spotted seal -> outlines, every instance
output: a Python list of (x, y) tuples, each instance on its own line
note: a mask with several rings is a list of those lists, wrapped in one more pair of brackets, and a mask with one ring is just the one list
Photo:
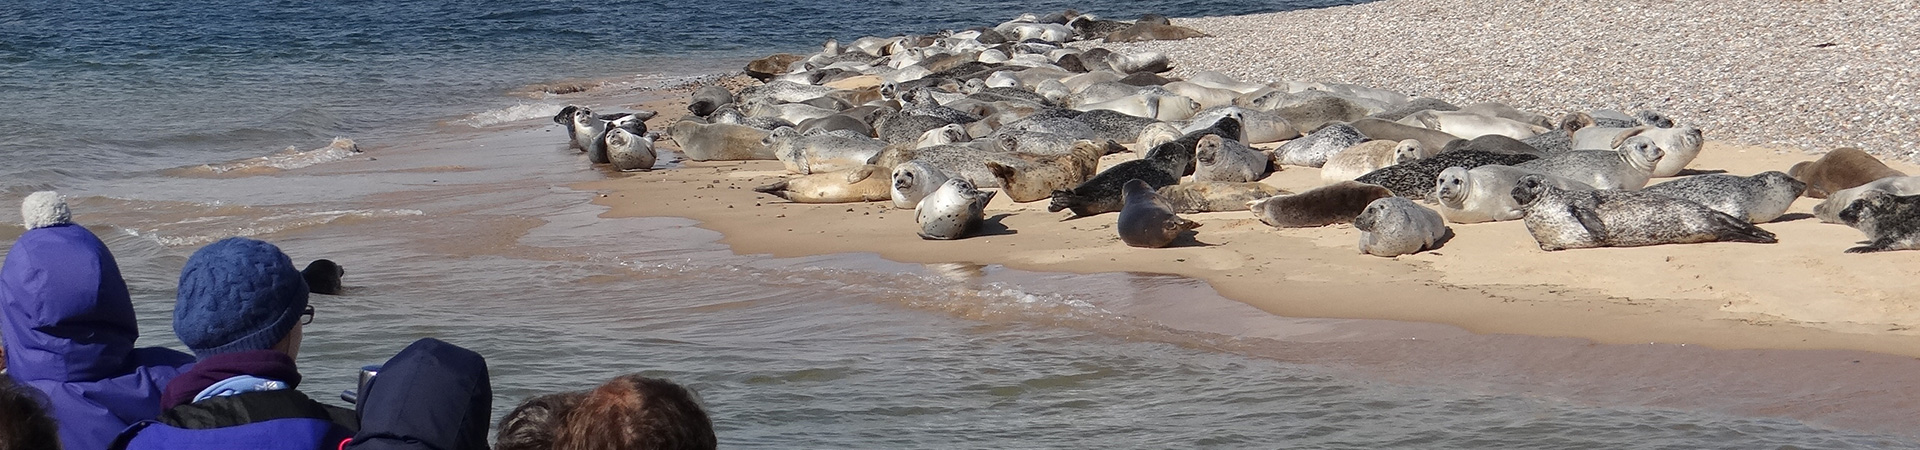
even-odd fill
[(1376, 140), (1360, 143), (1332, 155), (1322, 167), (1320, 174), (1323, 182), (1328, 183), (1351, 180), (1385, 167), (1433, 156), (1419, 140), (1408, 139), (1400, 141)]
[(1773, 234), (1746, 221), (1689, 201), (1641, 191), (1600, 190), (1590, 191), (1570, 191), (1554, 187), (1539, 175), (1529, 175), (1519, 179), (1511, 194), (1526, 212), (1523, 222), (1542, 250), (1553, 251), (1568, 249), (1603, 247), (1626, 247), (1723, 241), (1761, 243), (1775, 243), (1777, 238)]
[(696, 161), (731, 160), (777, 160), (770, 147), (763, 143), (770, 132), (746, 126), (729, 124), (705, 124), (690, 120), (681, 120), (668, 128), (670, 138), (679, 145), (681, 151), (688, 159)]
[(1229, 140), (1210, 134), (1201, 137), (1196, 144), (1196, 168), (1193, 175), (1195, 181), (1250, 182), (1265, 178), (1269, 172), (1270, 164), (1268, 156), (1237, 141)]
[(1437, 211), (1450, 222), (1461, 224), (1513, 220), (1523, 217), (1524, 213), (1510, 193), (1520, 177), (1532, 174), (1540, 174), (1553, 186), (1567, 190), (1592, 190), (1592, 187), (1580, 182), (1531, 170), (1502, 165), (1484, 165), (1470, 169), (1462, 167), (1451, 167), (1444, 170), (1438, 175), (1431, 199), (1438, 204)]
[(1155, 188), (1178, 184), (1184, 168), (1191, 164), (1192, 154), (1183, 150), (1178, 143), (1167, 143), (1156, 147), (1141, 159), (1123, 162), (1110, 167), (1070, 190), (1060, 190), (1052, 193), (1052, 200), (1048, 207), (1049, 212), (1071, 210), (1075, 217), (1083, 217), (1121, 210), (1124, 205), (1122, 189), (1126, 181), (1138, 179)]
[(1086, 181), (1096, 173), (1101, 155), (1106, 153), (1102, 146), (1086, 140), (1074, 142), (1071, 153), (1064, 155), (1034, 157), (1031, 162), (1019, 160), (987, 161), (983, 164), (999, 180), (1002, 191), (1012, 200), (1019, 203), (1031, 202), (1049, 198), (1055, 191), (1073, 188)]
[(1596, 127), (1583, 128), (1573, 134), (1574, 148), (1581, 149), (1619, 148), (1626, 142), (1637, 138), (1647, 140), (1660, 149), (1664, 156), (1650, 173), (1655, 177), (1672, 177), (1679, 173), (1699, 155), (1704, 141), (1702, 131), (1692, 127), (1662, 128), (1649, 126), (1641, 126), (1627, 129)]
[(694, 116), (707, 117), (722, 105), (734, 103), (734, 98), (732, 92), (721, 86), (708, 85), (700, 88), (693, 93), (688, 108), (689, 112)]
[(1375, 200), (1395, 195), (1389, 189), (1375, 185), (1352, 181), (1345, 181), (1290, 195), (1280, 195), (1247, 203), (1247, 207), (1264, 223), (1277, 228), (1294, 227), (1315, 227), (1350, 222)]
[(1824, 201), (1816, 205), (1813, 210), (1815, 216), (1821, 221), (1831, 223), (1844, 223), (1837, 214), (1866, 193), (1876, 191), (1890, 193), (1896, 195), (1909, 195), (1920, 194), (1920, 176), (1896, 176), (1879, 179), (1857, 186), (1832, 192)]
[(1167, 246), (1182, 233), (1200, 227), (1200, 223), (1177, 216), (1168, 203), (1145, 181), (1133, 179), (1123, 185), (1124, 208), (1119, 213), (1116, 229), (1122, 241), (1130, 246), (1145, 248), (1159, 248)]
[(1783, 172), (1770, 171), (1746, 177), (1728, 174), (1707, 174), (1684, 177), (1646, 187), (1644, 191), (1651, 193), (1689, 200), (1720, 212), (1755, 223), (1764, 223), (1772, 221), (1784, 214), (1791, 205), (1806, 190), (1806, 184), (1795, 179)]
[(901, 209), (913, 209), (918, 205), (919, 201), (945, 183), (949, 178), (945, 173), (916, 161), (907, 161), (894, 166), (891, 177), (890, 197), (895, 207)]
[(848, 131), (802, 133), (790, 127), (780, 127), (770, 132), (763, 142), (783, 164), (790, 173), (807, 174), (851, 169), (863, 165), (886, 148), (885, 142)]
[(1648, 138), (1630, 138), (1617, 150), (1577, 150), (1555, 153), (1516, 166), (1567, 178), (1587, 184), (1597, 189), (1638, 189), (1646, 186), (1656, 165), (1665, 154)]
[(963, 238), (978, 232), (985, 219), (984, 209), (994, 196), (996, 192), (976, 190), (971, 183), (961, 179), (949, 179), (938, 189), (921, 200), (915, 211), (916, 222), (920, 225), (919, 237), (931, 240), (947, 240)]
[(1906, 173), (1891, 168), (1873, 156), (1857, 148), (1844, 147), (1832, 150), (1816, 160), (1797, 163), (1788, 170), (1789, 175), (1806, 183), (1808, 187), (1805, 196), (1816, 198), (1827, 198), (1830, 193), (1859, 186), (1880, 179), (1897, 176), (1904, 177)]
[(1439, 214), (1404, 197), (1392, 196), (1373, 200), (1353, 221), (1354, 227), (1361, 231), (1358, 241), (1359, 253), (1385, 257), (1391, 257), (1438, 248), (1451, 234), (1451, 230)]
[(654, 148), (656, 133), (635, 134), (623, 127), (614, 127), (609, 129), (596, 147), (605, 154), (608, 163), (621, 171), (642, 171), (651, 170), (657, 159), (657, 154)]
[(755, 191), (771, 195), (797, 203), (846, 203), (880, 201), (891, 199), (889, 178), (881, 175), (888, 173), (883, 166), (868, 165), (853, 169), (834, 172), (824, 172), (801, 176), (754, 188)]
[(1356, 129), (1344, 123), (1332, 123), (1302, 137), (1287, 142), (1274, 151), (1274, 163), (1297, 166), (1314, 167), (1322, 167), (1331, 156), (1343, 150), (1365, 141), (1366, 137)]
[(1880, 191), (1869, 191), (1839, 212), (1839, 218), (1847, 225), (1863, 232), (1868, 237), (1863, 245), (1847, 249), (1845, 253), (1863, 253), (1920, 249), (1920, 195), (1895, 195)]
[(1176, 213), (1190, 213), (1236, 211), (1244, 211), (1248, 209), (1247, 203), (1280, 195), (1291, 194), (1291, 192), (1260, 182), (1243, 182), (1237, 183), (1210, 181), (1198, 181), (1161, 187), (1157, 191), (1161, 199), (1165, 201), (1169, 209)]
[(1499, 154), (1480, 151), (1458, 151), (1438, 154), (1432, 157), (1382, 168), (1358, 177), (1355, 181), (1383, 186), (1389, 189), (1396, 195), (1413, 198), (1423, 198), (1433, 191), (1438, 174), (1449, 167), (1460, 167), (1471, 168), (1493, 164), (1510, 166), (1537, 159), (1532, 155), (1517, 155)]

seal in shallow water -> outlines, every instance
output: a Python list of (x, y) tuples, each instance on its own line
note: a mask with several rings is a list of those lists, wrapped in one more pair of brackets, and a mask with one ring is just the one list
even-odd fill
[(1567, 249), (1605, 247), (1626, 247), (1723, 241), (1762, 243), (1776, 243), (1775, 236), (1741, 218), (1737, 218), (1690, 201), (1639, 191), (1600, 190), (1592, 191), (1568, 191), (1553, 186), (1540, 175), (1527, 175), (1517, 182), (1512, 194), (1527, 212), (1523, 222), (1542, 250), (1551, 251)]
[(960, 239), (978, 232), (985, 219), (984, 209), (994, 196), (996, 192), (976, 190), (971, 183), (961, 179), (950, 179), (938, 189), (924, 198), (916, 208), (916, 221), (920, 226), (919, 236), (924, 239), (937, 240)]
[(1183, 232), (1200, 227), (1200, 223), (1185, 219), (1176, 215), (1167, 204), (1148, 183), (1134, 178), (1124, 185), (1124, 208), (1120, 211), (1116, 228), (1122, 241), (1129, 246), (1147, 248), (1159, 248), (1167, 246)]
[(319, 259), (312, 262), (301, 271), (302, 275), (308, 286), (310, 293), (329, 295), (341, 295), (343, 290), (341, 280), (345, 272), (343, 268), (328, 259)]
[(608, 163), (621, 171), (650, 170), (658, 158), (653, 145), (656, 138), (654, 133), (637, 135), (625, 128), (609, 128), (602, 139), (597, 141), (596, 148), (603, 153)]
[(1374, 200), (1354, 219), (1354, 227), (1361, 231), (1358, 242), (1358, 252), (1385, 257), (1392, 257), (1436, 248), (1452, 233), (1439, 214), (1404, 197), (1391, 196)]
[(1806, 184), (1778, 171), (1769, 171), (1748, 177), (1726, 174), (1708, 174), (1685, 177), (1646, 187), (1643, 191), (1692, 201), (1720, 212), (1755, 223), (1770, 222), (1784, 214), (1790, 206), (1806, 189)]

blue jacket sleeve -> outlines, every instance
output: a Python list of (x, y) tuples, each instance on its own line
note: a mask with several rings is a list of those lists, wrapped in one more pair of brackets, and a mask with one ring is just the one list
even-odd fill
[(360, 395), (358, 406), (361, 429), (345, 448), (357, 450), (487, 450), (486, 433), (489, 427), (492, 394), (485, 359), (476, 352), (427, 337), (415, 342), (388, 361)]

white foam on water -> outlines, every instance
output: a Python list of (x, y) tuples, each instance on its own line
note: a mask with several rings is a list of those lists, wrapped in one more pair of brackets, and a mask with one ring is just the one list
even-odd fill
[(511, 106), (476, 113), (452, 122), (462, 124), (475, 128), (482, 128), (507, 123), (540, 118), (549, 118), (557, 114), (565, 106), (556, 104), (542, 103), (522, 103)]
[(352, 139), (336, 137), (328, 146), (316, 149), (303, 151), (291, 145), (284, 151), (271, 155), (223, 163), (203, 165), (205, 169), (213, 173), (223, 173), (251, 169), (268, 168), (282, 170), (297, 169), (342, 160), (362, 152)]

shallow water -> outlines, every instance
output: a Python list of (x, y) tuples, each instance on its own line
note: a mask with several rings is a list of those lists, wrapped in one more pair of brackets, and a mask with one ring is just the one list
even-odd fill
[[(861, 6), (772, 2), (624, 3), (471, 2), (174, 4), (88, 9), (33, 1), (0, 15), (0, 93), (13, 108), (0, 108), (1, 202), (17, 202), (28, 190), (53, 187), (72, 197), (77, 219), (102, 235), (124, 268), (142, 318), (143, 344), (179, 347), (168, 328), (177, 271), (194, 249), (219, 238), (243, 234), (276, 242), (298, 261), (332, 258), (347, 269), (345, 296), (318, 296), (300, 358), (308, 392), (322, 399), (350, 387), (358, 366), (377, 363), (418, 337), (436, 337), (481, 351), (491, 363), (497, 415), (533, 394), (587, 388), (615, 375), (638, 372), (683, 382), (701, 393), (726, 447), (833, 448), (1287, 447), (1292, 448), (1918, 448), (1912, 432), (1858, 417), (1912, 412), (1870, 409), (1809, 425), (1793, 418), (1796, 405), (1844, 400), (1848, 391), (1802, 382), (1768, 393), (1722, 364), (1650, 377), (1630, 369), (1578, 377), (1546, 368), (1559, 355), (1605, 360), (1627, 368), (1699, 360), (1767, 361), (1735, 352), (1585, 345), (1567, 340), (1472, 336), (1447, 326), (1271, 317), (1221, 297), (1198, 281), (1150, 274), (1044, 274), (962, 264), (902, 264), (860, 254), (786, 258), (735, 254), (692, 220), (669, 218), (606, 219), (572, 183), (614, 176), (589, 168), (545, 117), (565, 103), (629, 104), (629, 90), (734, 67), (742, 56), (810, 47), (819, 40), (993, 23), (1021, 9), (1053, 10), (1067, 3), (972, 2), (933, 9), (901, 2)], [(1186, 15), (1257, 12), (1287, 7), (1241, 2), (1116, 2), (1094, 12), (1123, 17), (1147, 10)], [(530, 85), (568, 79), (613, 80), (593, 92), (561, 96), (520, 94)], [(368, 153), (342, 156), (320, 150), (335, 136), (353, 137)]]

